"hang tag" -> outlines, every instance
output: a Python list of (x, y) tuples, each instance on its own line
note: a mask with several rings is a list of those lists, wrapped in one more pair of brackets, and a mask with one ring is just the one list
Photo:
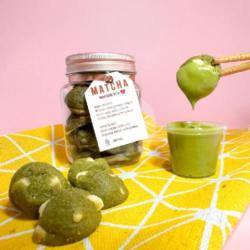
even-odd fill
[(94, 80), (86, 91), (85, 96), (89, 111), (94, 130), (100, 151), (103, 151), (145, 139), (148, 137), (146, 128), (140, 106), (133, 80), (118, 72), (113, 72), (106, 75), (105, 81)]

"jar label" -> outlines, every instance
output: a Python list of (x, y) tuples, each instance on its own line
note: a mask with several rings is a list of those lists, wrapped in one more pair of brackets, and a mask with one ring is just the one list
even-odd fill
[(146, 128), (140, 106), (133, 80), (126, 76), (118, 72), (107, 73), (105, 77), (105, 81), (94, 80), (86, 91), (85, 96), (89, 111), (96, 137), (100, 151), (103, 151), (145, 139), (148, 137)]

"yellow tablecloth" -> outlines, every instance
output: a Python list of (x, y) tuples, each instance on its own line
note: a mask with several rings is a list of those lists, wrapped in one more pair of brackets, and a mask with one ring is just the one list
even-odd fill
[[(165, 129), (154, 123), (150, 117), (145, 116), (150, 137), (145, 141), (143, 155), (137, 164), (123, 167), (115, 166), (113, 170), (123, 178), (129, 190), (130, 195), (127, 201), (119, 206), (103, 211), (102, 221), (96, 232), (89, 237), (80, 242), (62, 247), (55, 247), (62, 249), (99, 249), (103, 250), (122, 249), (141, 249), (154, 250), (158, 249), (181, 250), (211, 249), (215, 250), (220, 249), (250, 201), (250, 131), (229, 131), (226, 136), (226, 141), (222, 145), (223, 152), (218, 163), (217, 172), (212, 178), (198, 179), (190, 179), (178, 177), (171, 173), (170, 169), (169, 154)], [(0, 250), (31, 249), (49, 249), (49, 247), (40, 246), (32, 243), (32, 231), (36, 221), (27, 219), (8, 202), (8, 188), (11, 178), (16, 170), (22, 165), (31, 161), (43, 161), (52, 164), (66, 175), (68, 168), (68, 163), (65, 155), (62, 126), (56, 125), (36, 129), (23, 132), (0, 136)]]

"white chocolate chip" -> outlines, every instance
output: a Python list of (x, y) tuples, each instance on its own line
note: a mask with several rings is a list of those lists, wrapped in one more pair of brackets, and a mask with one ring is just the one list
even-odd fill
[(120, 188), (120, 190), (121, 194), (125, 194), (125, 192), (123, 188)]
[(51, 179), (49, 184), (52, 186), (59, 185), (61, 184), (59, 178), (57, 176), (53, 176)]
[(47, 233), (44, 228), (39, 225), (38, 224), (35, 228), (34, 233), (34, 237), (36, 242), (38, 243), (43, 241), (46, 237)]
[(82, 176), (86, 176), (88, 173), (88, 171), (83, 171), (78, 173), (77, 173), (76, 177), (77, 181), (79, 177)]
[(98, 211), (102, 209), (104, 205), (103, 201), (102, 200), (102, 199), (95, 195), (88, 195), (87, 198), (88, 199), (91, 201), (95, 204), (96, 208)]
[(75, 223), (79, 223), (82, 219), (83, 217), (83, 213), (79, 212), (74, 212), (73, 216), (73, 220)]
[(137, 149), (138, 149), (139, 152), (142, 152), (143, 150), (142, 145), (138, 145)]
[(39, 208), (39, 216), (41, 217), (47, 205), (50, 200), (48, 200), (44, 202)]
[(88, 140), (84, 138), (82, 138), (81, 141), (82, 144), (87, 144), (88, 142)]
[(27, 178), (25, 177), (21, 179), (17, 182), (16, 183), (16, 184), (21, 185), (25, 187), (28, 187), (30, 184), (30, 180)]
[(94, 161), (94, 159), (90, 157), (88, 157), (87, 156), (86, 161)]

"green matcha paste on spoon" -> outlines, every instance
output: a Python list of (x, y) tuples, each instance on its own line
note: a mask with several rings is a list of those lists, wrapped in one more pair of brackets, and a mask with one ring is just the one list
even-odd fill
[(200, 56), (196, 56), (189, 59), (178, 69), (177, 74), (177, 79), (178, 85), (184, 93), (188, 99), (191, 104), (193, 109), (198, 100), (207, 96), (215, 89), (220, 78), (220, 70), (221, 68), (219, 64), (213, 64), (213, 57), (208, 55), (202, 55)]

